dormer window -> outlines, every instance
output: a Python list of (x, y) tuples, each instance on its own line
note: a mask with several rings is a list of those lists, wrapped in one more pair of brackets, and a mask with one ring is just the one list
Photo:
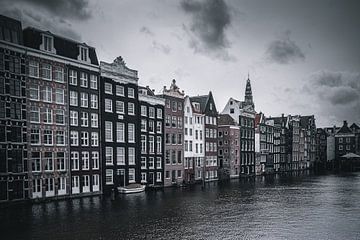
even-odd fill
[(56, 54), (56, 51), (54, 47), (54, 40), (53, 36), (46, 34), (42, 34), (42, 44), (40, 45), (40, 49), (44, 51), (50, 52)]
[(79, 46), (79, 53), (78, 60), (84, 61), (86, 62), (90, 62), (89, 56), (89, 52), (87, 47), (81, 46)]

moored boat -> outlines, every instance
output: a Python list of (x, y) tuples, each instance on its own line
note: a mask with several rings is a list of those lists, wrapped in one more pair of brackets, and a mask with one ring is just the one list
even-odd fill
[(145, 185), (137, 184), (130, 184), (130, 185), (123, 187), (118, 187), (118, 192), (122, 194), (126, 194), (137, 193), (143, 192), (145, 189)]

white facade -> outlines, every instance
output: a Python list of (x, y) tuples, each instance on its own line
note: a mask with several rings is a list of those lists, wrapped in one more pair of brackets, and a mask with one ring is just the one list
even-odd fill
[(192, 103), (188, 95), (187, 97), (186, 95), (184, 105), (184, 160), (184, 169), (192, 171), (196, 180), (201, 180), (203, 175), (202, 171), (205, 154), (205, 115), (198, 112), (196, 110), (200, 111), (200, 107), (196, 103)]
[(227, 114), (231, 116), (235, 121), (238, 125), (239, 123), (239, 117), (241, 113), (242, 106), (242, 102), (235, 99), (231, 97), (228, 101), (223, 110), (221, 113), (222, 114)]

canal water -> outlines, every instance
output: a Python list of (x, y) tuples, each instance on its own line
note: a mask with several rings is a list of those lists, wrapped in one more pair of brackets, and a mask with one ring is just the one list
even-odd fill
[(166, 189), (162, 191), (123, 196), (114, 201), (104, 197), (85, 198), (31, 205), (0, 206), (0, 239), (124, 239), (348, 239), (360, 239), (360, 174), (352, 175), (298, 176), (260, 178), (256, 181), (241, 182), (237, 179), (225, 184), (210, 183), (204, 190), (199, 185), (189, 189)]

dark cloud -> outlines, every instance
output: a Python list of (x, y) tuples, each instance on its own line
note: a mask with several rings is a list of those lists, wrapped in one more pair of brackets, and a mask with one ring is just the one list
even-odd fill
[(152, 43), (153, 48), (160, 51), (165, 54), (170, 54), (171, 50), (170, 46), (160, 43), (154, 40)]
[(284, 35), (280, 37), (280, 38), (273, 41), (269, 44), (266, 51), (266, 55), (269, 61), (274, 62), (280, 64), (287, 64), (299, 61), (304, 61), (305, 59), (305, 55), (298, 45), (297, 46), (296, 42), (290, 39), (290, 33), (288, 30)]
[(11, 3), (14, 4), (24, 4), (32, 6), (43, 9), (56, 16), (61, 17), (65, 17), (71, 19), (85, 20), (91, 17), (91, 13), (88, 0), (12, 0)]
[(140, 33), (146, 34), (144, 35), (154, 36), (154, 34), (148, 27), (144, 26), (142, 27), (141, 27), (140, 31), (139, 29)]
[[(54, 2), (64, 2), (62, 1), (32, 1), (18, 0), (12, 1), (4, 0), (2, 7), (0, 9), (0, 14), (17, 19), (21, 21), (24, 28), (29, 26), (39, 28), (39, 29), (51, 31), (52, 33), (60, 35), (69, 38), (80, 41), (81, 39), (80, 35), (72, 29), (72, 25), (64, 18), (64, 14), (59, 15), (55, 14), (57, 10), (51, 11), (44, 11), (38, 10), (44, 8), (38, 5), (43, 2), (47, 9), (50, 6), (56, 6), (61, 3), (51, 3)], [(83, 6), (77, 2), (79, 1), (70, 1), (67, 3), (63, 3), (60, 8), (65, 9), (64, 5), (65, 6), (72, 7)], [(89, 15), (84, 15), (83, 11), (79, 10), (80, 11), (76, 18), (80, 16), (89, 17)], [(76, 10), (71, 10), (74, 15)], [(76, 17), (69, 17), (74, 19)]]
[(209, 51), (215, 53), (214, 57), (219, 57), (225, 60), (235, 60), (227, 53), (226, 48), (230, 48), (230, 43), (227, 38), (225, 30), (228, 28), (231, 23), (231, 18), (228, 6), (227, 5), (224, 0), (205, 0), (201, 1), (187, 0), (183, 0), (180, 5), (182, 10), (193, 17), (189, 26), (184, 24), (183, 28), (190, 37), (190, 47), (193, 48), (196, 53), (205, 53)]
[(331, 116), (339, 122), (345, 119), (352, 121), (360, 119), (360, 73), (347, 72), (321, 71), (315, 73), (310, 76), (310, 80), (305, 83), (304, 92), (308, 94), (315, 100), (311, 103), (314, 105), (318, 105), (319, 111), (323, 116)]

